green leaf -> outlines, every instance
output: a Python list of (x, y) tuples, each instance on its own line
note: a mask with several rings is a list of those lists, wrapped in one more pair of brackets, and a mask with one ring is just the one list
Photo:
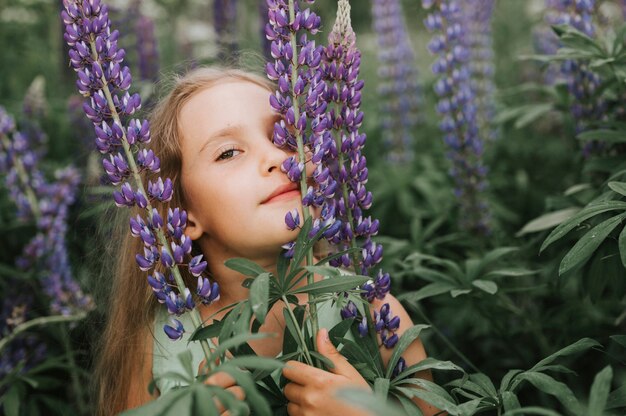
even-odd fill
[(386, 401), (382, 400), (378, 397), (363, 389), (343, 388), (336, 392), (335, 396), (339, 399), (377, 415), (394, 416), (406, 416), (405, 413), (394, 405)]
[(390, 380), (387, 378), (383, 378), (379, 377), (375, 379), (374, 384), (374, 393), (380, 400), (384, 400), (387, 398), (390, 386)]
[(596, 347), (602, 347), (602, 345), (596, 341), (592, 339), (588, 338), (583, 338), (568, 346), (560, 350), (541, 360), (528, 371), (542, 371), (543, 367), (551, 363), (558, 358), (565, 356), (576, 354), (583, 352), (591, 348)]
[(523, 373), (518, 376), (518, 379), (525, 380), (529, 382), (539, 390), (550, 395), (555, 396), (564, 407), (570, 412), (574, 414), (582, 414), (582, 407), (568, 386), (563, 383), (558, 381), (546, 374), (538, 372), (529, 371)]
[(254, 280), (250, 288), (249, 299), (251, 308), (257, 319), (263, 325), (268, 311), (269, 297), (270, 273), (260, 273)]
[(339, 323), (329, 330), (329, 339), (333, 342), (336, 346), (338, 343), (337, 339), (344, 337), (349, 330), (352, 325), (354, 321), (354, 318), (350, 318), (348, 319), (342, 319)]
[(459, 415), (460, 412), (455, 403), (447, 399), (436, 393), (429, 391), (423, 390), (419, 388), (398, 387), (397, 390), (403, 393), (408, 397), (416, 397), (434, 406), (439, 409), (447, 412), (451, 415)]
[(611, 366), (607, 366), (597, 374), (591, 387), (587, 414), (590, 416), (603, 416), (610, 390), (613, 374)]
[(618, 388), (610, 393), (604, 410), (609, 410), (621, 408), (626, 407), (626, 384), (624, 384)]
[(20, 412), (20, 406), (22, 399), (20, 396), (20, 390), (17, 385), (13, 385), (3, 396), (2, 399), (3, 409), (6, 416), (19, 416)]
[(516, 369), (511, 369), (513, 370), (509, 370), (501, 380), (500, 389), (501, 392), (507, 391), (509, 390), (511, 386), (511, 382), (515, 376), (522, 372), (522, 370)]
[(599, 214), (614, 210), (626, 210), (626, 202), (616, 201), (603, 201), (589, 204), (578, 213), (552, 231), (543, 243), (540, 249), (540, 253), (551, 244), (566, 235), (570, 231), (584, 221)]
[(418, 291), (405, 293), (398, 296), (398, 300), (403, 301), (417, 302), (423, 299), (429, 298), (435, 296), (449, 292), (456, 287), (446, 283), (442, 283), (434, 282), (436, 283), (431, 283), (423, 287)]
[(488, 396), (495, 397), (497, 396), (497, 392), (495, 387), (491, 380), (484, 374), (480, 373), (476, 373), (469, 376), (470, 380), (471, 380), (478, 385), (486, 392)]
[(255, 277), (261, 274), (266, 272), (262, 267), (252, 261), (245, 258), (232, 258), (225, 261), (224, 264), (225, 266), (242, 274), (246, 276)]
[(533, 275), (539, 272), (522, 268), (507, 268), (505, 269), (492, 270), (483, 277), (499, 278), (502, 277), (515, 277), (526, 276)]
[(608, 183), (609, 188), (615, 192), (623, 196), (626, 196), (626, 182), (620, 182), (612, 181)]
[(218, 337), (222, 328), (223, 321), (214, 320), (209, 326), (196, 328), (190, 337), (190, 341), (195, 341), (207, 339), (214, 338)]
[(615, 342), (626, 348), (626, 335), (614, 335), (609, 337), (612, 339)]
[(435, 359), (431, 357), (427, 357), (418, 363), (410, 366), (397, 376), (393, 381), (394, 384), (401, 384), (403, 379), (413, 375), (417, 372), (425, 370), (440, 370), (461, 371), (459, 372), (464, 373), (463, 369), (450, 361), (442, 361)]
[(620, 233), (618, 239), (618, 244), (620, 256), (621, 261), (623, 266), (626, 267), (626, 226)]
[(396, 366), (399, 359), (404, 352), (414, 340), (418, 338), (422, 330), (428, 328), (430, 325), (425, 325), (415, 325), (405, 331), (400, 337), (396, 345), (393, 350), (392, 354), (389, 360), (387, 367), (386, 378), (391, 378), (391, 375)]
[(516, 233), (516, 237), (519, 237), (523, 235), (546, 230), (558, 225), (569, 219), (578, 212), (581, 210), (577, 207), (571, 207), (545, 214), (527, 223), (521, 230)]
[(611, 143), (626, 143), (626, 132), (622, 131), (608, 130), (601, 129), (599, 130), (591, 130), (583, 132), (577, 135), (577, 138), (581, 140), (600, 141)]
[(626, 213), (624, 213), (610, 218), (597, 225), (587, 232), (574, 246), (565, 256), (561, 262), (559, 269), (559, 275), (563, 274), (568, 271), (586, 262), (593, 253), (616, 227), (626, 218)]
[(450, 291), (451, 298), (455, 298), (461, 295), (467, 294), (471, 292), (473, 290), (469, 289), (459, 289)]
[(561, 414), (555, 411), (543, 408), (531, 406), (529, 407), (518, 408), (507, 412), (501, 416), (524, 416), (529, 415), (550, 416), (562, 416)]
[(243, 369), (252, 370), (256, 370), (273, 371), (282, 368), (284, 365), (284, 363), (276, 359), (266, 357), (258, 356), (253, 356), (239, 356), (229, 359), (228, 363), (233, 366), (239, 367)]
[(243, 371), (233, 365), (227, 363), (219, 367), (221, 370), (226, 372), (233, 377), (238, 385), (244, 390), (245, 394), (246, 400), (255, 412), (255, 414), (264, 415), (272, 414), (268, 403), (262, 395), (258, 391), (254, 382), (249, 373)]
[(333, 277), (337, 277), (342, 275), (339, 269), (335, 267), (325, 266), (305, 266), (304, 268), (308, 271), (312, 273), (318, 274), (324, 276)]
[(505, 391), (501, 393), (502, 404), (505, 411), (506, 412), (517, 409), (519, 409), (521, 406), (517, 397), (513, 392), (509, 391)]
[(327, 279), (294, 289), (289, 292), (290, 294), (307, 293), (317, 295), (328, 293), (332, 293), (351, 290), (367, 282), (371, 278), (367, 276), (342, 276), (340, 277)]
[(487, 293), (491, 294), (492, 295), (496, 293), (498, 289), (498, 288), (497, 284), (491, 281), (485, 280), (477, 279), (473, 281), (472, 282), (472, 286), (473, 285)]

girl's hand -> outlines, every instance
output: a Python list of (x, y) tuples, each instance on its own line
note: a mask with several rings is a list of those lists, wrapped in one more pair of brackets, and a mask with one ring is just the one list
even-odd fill
[[(237, 385), (234, 379), (228, 374), (224, 372), (217, 372), (206, 379), (204, 383), (208, 385), (212, 385), (221, 387), (235, 396), (236, 400), (243, 401), (245, 398), (245, 392), (241, 387)], [(230, 414), (224, 407), (220, 401), (214, 398), (213, 400), (220, 414), (226, 416)], [(199, 373), (206, 372), (205, 364), (206, 360), (203, 360), (199, 367)]]
[(351, 406), (346, 403), (334, 398), (334, 393), (343, 388), (360, 388), (371, 390), (368, 384), (354, 367), (336, 349), (329, 339), (327, 329), (320, 329), (317, 335), (317, 347), (318, 352), (330, 359), (334, 366), (329, 372), (295, 361), (287, 362), (282, 373), (290, 382), (285, 386), (284, 393), (289, 402), (287, 408), (289, 416), (314, 415), (334, 416), (332, 415), (345, 416), (368, 415), (369, 413)]

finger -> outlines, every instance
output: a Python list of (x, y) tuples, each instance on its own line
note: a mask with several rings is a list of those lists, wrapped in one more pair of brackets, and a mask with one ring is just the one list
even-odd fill
[(321, 328), (317, 334), (317, 346), (318, 352), (327, 358), (333, 363), (334, 367), (328, 370), (332, 372), (332, 373), (345, 376), (349, 378), (356, 376), (361, 377), (359, 373), (335, 347), (329, 339), (328, 332), (325, 328)]
[(289, 402), (287, 405), (287, 411), (289, 415), (290, 416), (300, 416), (304, 414), (301, 407), (298, 404)]
[(321, 379), (330, 374), (323, 370), (295, 361), (288, 361), (282, 371), (283, 376), (289, 380), (298, 384), (306, 385)]
[(301, 385), (294, 383), (288, 383), (284, 388), (283, 392), (288, 401), (294, 403), (299, 404), (303, 403), (303, 398), (305, 391), (305, 387)]
[(223, 372), (218, 372), (213, 374), (204, 381), (205, 384), (219, 386), (225, 388), (233, 386), (236, 384), (234, 378), (227, 373)]
[[(206, 359), (203, 359), (200, 363), (198, 367), (198, 375), (205, 374), (208, 372), (208, 368), (206, 364)], [(214, 360), (216, 365), (219, 365), (220, 363), (219, 357)]]
[[(234, 395), (234, 397), (240, 401), (243, 401), (245, 398), (245, 393), (243, 389), (238, 386), (230, 387), (225, 390), (229, 392)], [(230, 414), (226, 409), (219, 399), (215, 398), (214, 397), (213, 401), (218, 411), (222, 415), (226, 415)]]

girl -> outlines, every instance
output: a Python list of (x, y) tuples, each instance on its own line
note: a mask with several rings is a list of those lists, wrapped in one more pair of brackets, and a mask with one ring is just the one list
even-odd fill
[[(161, 159), (161, 174), (172, 179), (177, 186), (170, 206), (184, 208), (188, 214), (186, 233), (194, 242), (194, 251), (205, 254), (212, 277), (219, 283), (221, 296), (214, 304), (198, 306), (203, 320), (222, 319), (225, 312), (215, 314), (226, 305), (247, 298), (247, 289), (242, 286), (244, 276), (224, 266), (224, 260), (235, 257), (245, 257), (261, 265), (270, 272), (276, 272), (275, 260), (284, 244), (295, 239), (297, 231), (289, 231), (284, 222), (285, 212), (295, 209), (301, 210), (301, 196), (297, 184), (290, 182), (279, 166), (291, 153), (275, 146), (271, 141), (274, 123), (280, 118), (270, 107), (268, 98), (275, 87), (263, 77), (238, 70), (198, 69), (178, 80), (169, 94), (158, 104), (151, 117), (151, 147)], [(201, 368), (202, 353), (199, 344), (186, 342), (187, 338), (172, 343), (162, 333), (163, 324), (167, 323), (167, 314), (155, 298), (143, 272), (136, 265), (134, 256), (141, 251), (142, 242), (131, 235), (123, 225), (124, 242), (119, 246), (118, 265), (112, 291), (109, 315), (97, 368), (99, 415), (111, 415), (155, 399), (148, 392), (147, 387), (151, 379), (175, 368), (177, 352), (190, 348), (196, 365)], [(290, 415), (364, 414), (332, 399), (333, 392), (342, 387), (368, 387), (367, 383), (330, 342), (326, 330), (321, 329), (317, 337), (318, 351), (329, 358), (335, 365), (331, 373), (293, 361), (288, 362), (282, 374), (289, 380), (284, 392), (289, 401), (288, 410)], [(276, 335), (250, 344), (258, 355), (274, 357), (280, 354), (285, 326), (282, 311), (284, 304), (275, 304), (260, 331)], [(373, 305), (377, 309), (386, 302), (401, 319), (399, 335), (412, 325), (409, 316), (396, 299), (390, 295)], [(331, 328), (340, 319), (338, 310), (324, 304), (320, 308), (320, 328)], [(208, 378), (207, 383), (218, 384), (228, 389), (239, 398), (243, 398), (242, 390), (224, 373)], [(403, 355), (408, 366), (426, 358), (422, 343), (417, 339)], [(165, 393), (175, 385), (161, 380), (156, 395)], [(392, 351), (381, 347), (383, 361), (387, 364)], [(437, 411), (420, 402), (426, 415)], [(190, 287), (195, 280), (189, 275), (185, 277)], [(302, 305), (308, 300), (304, 294), (299, 300)]]

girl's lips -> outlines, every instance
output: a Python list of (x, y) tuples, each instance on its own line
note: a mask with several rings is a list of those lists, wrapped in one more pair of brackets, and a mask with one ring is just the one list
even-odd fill
[(290, 190), (279, 194), (270, 198), (264, 202), (264, 204), (282, 201), (286, 200), (290, 200), (296, 197), (300, 197), (300, 191), (297, 189), (293, 190)]

